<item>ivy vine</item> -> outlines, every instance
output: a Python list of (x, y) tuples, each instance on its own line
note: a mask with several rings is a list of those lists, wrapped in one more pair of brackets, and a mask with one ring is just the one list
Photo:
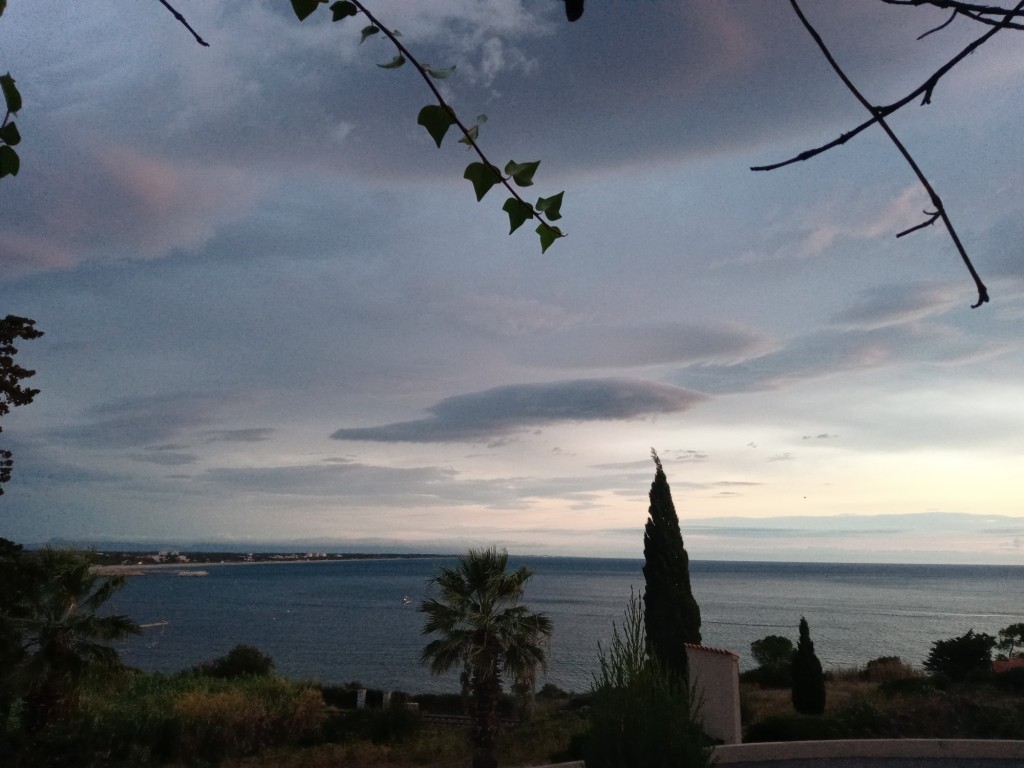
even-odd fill
[[(422, 64), (399, 40), (399, 33), (383, 24), (358, 0), (339, 0), (329, 6), (334, 23), (362, 14), (369, 24), (361, 29), (360, 44), (376, 34), (382, 34), (395, 46), (397, 53), (391, 60), (378, 66), (384, 69), (397, 69), (408, 63), (415, 68), (429, 88), (437, 103), (425, 105), (418, 113), (417, 123), (425, 129), (439, 149), (449, 129), (454, 125), (463, 135), (457, 141), (470, 147), (479, 159), (468, 164), (462, 176), (472, 184), (478, 202), (495, 186), (503, 186), (510, 195), (501, 207), (509, 217), (510, 235), (529, 220), (537, 220), (535, 231), (540, 240), (542, 254), (558, 239), (565, 236), (559, 227), (550, 223), (561, 218), (561, 208), (564, 192), (537, 199), (536, 203), (529, 203), (519, 189), (531, 186), (540, 161), (518, 162), (511, 160), (501, 169), (488, 159), (477, 141), (481, 125), (486, 121), (486, 115), (480, 115), (472, 125), (466, 125), (442, 96), (434, 81), (447, 78), (454, 73), (455, 67), (437, 68)], [(291, 0), (292, 7), (300, 22), (309, 17), (328, 0)]]

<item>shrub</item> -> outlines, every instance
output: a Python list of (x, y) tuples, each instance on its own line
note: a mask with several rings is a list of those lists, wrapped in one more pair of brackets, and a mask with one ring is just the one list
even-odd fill
[(201, 665), (195, 670), (200, 674), (211, 677), (228, 679), (232, 679), (246, 676), (265, 676), (270, 675), (274, 667), (273, 659), (256, 648), (245, 644), (237, 644), (226, 655)]
[(830, 717), (813, 717), (797, 714), (774, 715), (752, 724), (748, 727), (744, 736), (744, 743), (761, 742), (829, 740), (844, 738), (845, 734), (840, 724)]
[(941, 690), (941, 681), (935, 676), (912, 676), (914, 677), (899, 678), (888, 680), (880, 684), (880, 691), (887, 696), (891, 697), (898, 696), (919, 696), (929, 694), (937, 690)]
[(867, 662), (864, 678), (872, 682), (884, 683), (896, 680), (900, 680), (917, 676), (915, 670), (898, 656), (886, 656), (873, 659)]
[(631, 596), (626, 611), (622, 634), (613, 624), (613, 639), (607, 654), (601, 649), (599, 663), (600, 671), (595, 677), (588, 730), (584, 740), (584, 755), (587, 768), (654, 768), (662, 766), (686, 766), (690, 768), (702, 768), (711, 764), (713, 757), (700, 723), (698, 707), (686, 682), (667, 672), (648, 656), (643, 616), (638, 596)]
[(991, 670), (992, 651), (996, 644), (996, 639), (985, 633), (974, 633), (972, 628), (962, 636), (933, 642), (928, 658), (924, 661), (924, 668), (931, 672), (941, 673), (956, 681), (961, 681), (975, 674)]

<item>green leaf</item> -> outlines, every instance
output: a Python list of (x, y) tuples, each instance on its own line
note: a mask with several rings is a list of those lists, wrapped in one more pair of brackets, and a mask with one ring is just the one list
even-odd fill
[(377, 66), (381, 68), (394, 69), (402, 66), (406, 61), (405, 57), (400, 54), (393, 59), (389, 62), (385, 64), (378, 64)]
[(0, 178), (10, 175), (17, 175), (20, 165), (20, 160), (16, 152), (10, 146), (0, 146)]
[(452, 65), (451, 67), (440, 69), (424, 66), (424, 70), (432, 77), (436, 79), (444, 79), (450, 76), (454, 73), (456, 66)]
[(320, 0), (291, 0), (291, 4), (295, 13), (301, 22), (315, 11), (320, 3)]
[(539, 198), (536, 204), (536, 209), (547, 216), (551, 220), (557, 220), (561, 218), (560, 209), (564, 191), (547, 198)]
[(537, 169), (540, 161), (531, 162), (519, 164), (513, 161), (509, 161), (505, 168), (506, 175), (511, 176), (514, 182), (519, 186), (523, 187), (532, 185), (533, 181), (533, 176)]
[(467, 130), (468, 136), (463, 136), (457, 141), (471, 147), (478, 137), (480, 126), (487, 121), (487, 117), (484, 113), (477, 116), (476, 123)]
[(9, 123), (0, 128), (0, 141), (10, 146), (17, 145), (21, 139), (20, 134), (14, 122), (9, 122)]
[(332, 12), (332, 21), (336, 22), (350, 16), (355, 16), (358, 12), (357, 6), (347, 0), (340, 0), (329, 7)]
[(438, 105), (427, 105), (421, 109), (416, 122), (425, 127), (439, 148), (448, 129), (455, 121), (454, 116), (448, 108)]
[(464, 173), (464, 178), (471, 181), (478, 201), (480, 201), (493, 186), (502, 180), (501, 174), (496, 167), (479, 162), (475, 162), (468, 165)]
[(508, 213), (510, 222), (510, 235), (526, 221), (534, 216), (534, 211), (530, 205), (514, 197), (509, 197), (504, 205), (502, 209)]
[(562, 236), (561, 230), (557, 227), (552, 226), (542, 222), (535, 230), (539, 236), (542, 248), (542, 254), (546, 251), (555, 240)]
[(7, 111), (11, 113), (15, 113), (19, 112), (22, 106), (22, 100), (13, 78), (8, 71), (6, 75), (0, 76), (0, 85), (6, 104)]
[(366, 40), (369, 37), (380, 32), (379, 28), (373, 25), (369, 25), (361, 30), (361, 35), (360, 44)]

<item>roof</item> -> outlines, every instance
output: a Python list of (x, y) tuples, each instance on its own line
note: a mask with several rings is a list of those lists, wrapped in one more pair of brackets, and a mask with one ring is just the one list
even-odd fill
[(1018, 656), (1011, 657), (1013, 658), (1002, 660), (994, 660), (992, 666), (993, 671), (997, 673), (1005, 672), (1013, 669), (1024, 668), (1024, 657)]
[(740, 658), (739, 654), (730, 650), (705, 646), (700, 644), (686, 643), (683, 645), (688, 649), (731, 656), (737, 659)]

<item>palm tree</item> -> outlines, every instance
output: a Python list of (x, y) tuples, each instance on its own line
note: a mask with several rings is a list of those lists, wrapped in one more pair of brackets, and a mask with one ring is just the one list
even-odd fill
[(502, 693), (502, 678), (514, 683), (533, 683), (538, 666), (546, 669), (546, 645), (552, 633), (552, 623), (545, 614), (531, 612), (519, 602), (532, 572), (524, 566), (511, 573), (507, 571), (508, 552), (491, 549), (471, 549), (454, 568), (443, 567), (427, 584), (440, 589), (440, 599), (427, 598), (418, 609), (427, 615), (423, 635), (438, 635), (422, 650), (421, 659), (437, 677), (457, 668), (467, 674), (474, 707), (471, 740), (473, 747), (473, 768), (495, 768), (498, 727), (498, 707)]
[(103, 576), (93, 571), (87, 554), (69, 550), (46, 549), (37, 553), (36, 564), (39, 582), (33, 591), (31, 613), (19, 622), (26, 655), (19, 671), (26, 690), (26, 727), (36, 730), (65, 716), (74, 709), (83, 684), (90, 676), (116, 673), (124, 670), (117, 653), (107, 642), (139, 634), (141, 630), (137, 623), (122, 615), (98, 615), (98, 611), (124, 583), (124, 577)]

